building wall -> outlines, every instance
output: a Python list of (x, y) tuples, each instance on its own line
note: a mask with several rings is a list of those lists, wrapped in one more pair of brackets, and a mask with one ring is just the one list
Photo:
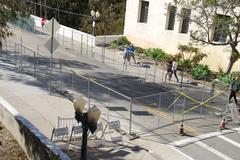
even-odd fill
[[(146, 0), (150, 2), (149, 3), (148, 18), (147, 23), (140, 23), (138, 22), (140, 14), (141, 0), (127, 0), (125, 20), (124, 35), (128, 37), (128, 38), (134, 45), (139, 46), (145, 48), (155, 47), (160, 48), (166, 51), (167, 53), (174, 54), (179, 53), (177, 48), (178, 44), (188, 44), (190, 40), (189, 32), (188, 34), (179, 33), (179, 26), (180, 20), (176, 17), (175, 19), (174, 30), (166, 30), (166, 24), (167, 16), (168, 4), (172, 2), (172, 0)], [(209, 65), (213, 70), (218, 70), (219, 67), (226, 69), (228, 65), (230, 53), (230, 49), (228, 47), (216, 46), (207, 46), (198, 46), (209, 56), (200, 63), (205, 63)], [(240, 63), (238, 61), (233, 67), (233, 71), (237, 71), (240, 67)], [(189, 30), (193, 29), (195, 27), (192, 25), (190, 25)], [(177, 8), (177, 11), (180, 11), (180, 8)]]

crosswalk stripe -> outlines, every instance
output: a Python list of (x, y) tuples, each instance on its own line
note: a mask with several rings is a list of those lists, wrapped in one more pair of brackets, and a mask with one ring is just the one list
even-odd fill
[(169, 145), (169, 146), (179, 153), (181, 154), (190, 160), (195, 160), (189, 156), (176, 148), (173, 146)]
[(208, 150), (221, 158), (225, 160), (234, 160), (224, 154), (218, 151), (206, 144), (202, 142), (198, 141), (198, 142), (195, 143), (202, 147)]
[(226, 137), (222, 135), (219, 135), (218, 137), (236, 146), (240, 148), (240, 144), (234, 141), (233, 140)]
[(223, 134), (232, 133), (238, 133), (240, 132), (240, 128), (234, 128), (230, 130), (224, 130), (221, 132), (213, 132), (206, 134), (201, 135), (194, 137), (192, 137), (184, 139), (170, 143), (170, 145), (177, 146), (181, 146), (186, 145), (192, 143), (193, 143), (209, 138), (213, 137), (217, 137)]

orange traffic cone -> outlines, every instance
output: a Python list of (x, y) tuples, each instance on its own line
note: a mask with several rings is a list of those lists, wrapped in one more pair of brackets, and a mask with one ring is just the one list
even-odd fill
[(224, 128), (225, 130), (226, 125), (226, 121), (225, 118), (223, 118), (220, 124), (220, 130), (221, 132)]
[(182, 122), (180, 126), (179, 133), (182, 137), (184, 135), (184, 131), (183, 122), (182, 120)]

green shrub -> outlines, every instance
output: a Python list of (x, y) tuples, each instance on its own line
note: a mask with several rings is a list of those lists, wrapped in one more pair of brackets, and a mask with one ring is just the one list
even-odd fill
[(221, 82), (228, 84), (230, 84), (233, 79), (234, 78), (232, 74), (230, 73), (231, 74), (227, 74), (223, 75), (225, 74), (218, 75), (217, 79), (218, 78)]
[(179, 60), (178, 64), (178, 68), (181, 69), (187, 70), (191, 70), (192, 66), (192, 61), (189, 59), (185, 59), (183, 60)]
[(206, 78), (208, 79), (211, 72), (208, 65), (200, 64), (197, 65), (197, 66), (192, 69), (192, 75), (193, 79), (200, 80), (205, 80)]
[(156, 61), (164, 61), (167, 57), (167, 53), (161, 49), (157, 48), (150, 48), (146, 50), (145, 49), (145, 54), (146, 54)]
[(119, 38), (118, 40), (114, 40), (111, 44), (111, 45), (116, 47), (119, 46), (124, 46), (128, 44), (130, 44), (130, 40), (129, 42), (126, 36), (123, 37)]
[(138, 54), (144, 53), (144, 49), (140, 47), (135, 47), (136, 51), (136, 53), (140, 53)]

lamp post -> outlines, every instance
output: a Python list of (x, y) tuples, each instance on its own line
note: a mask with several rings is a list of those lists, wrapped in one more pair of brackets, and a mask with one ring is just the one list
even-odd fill
[(87, 112), (83, 112), (86, 103), (85, 100), (82, 98), (80, 98), (75, 101), (74, 102), (75, 115), (75, 119), (76, 119), (78, 123), (81, 122), (83, 130), (82, 139), (81, 156), (80, 160), (86, 160), (87, 158), (87, 138), (88, 134), (87, 133), (89, 129), (92, 134), (96, 131), (97, 127), (97, 123), (100, 117), (101, 112), (95, 105), (88, 110)]
[(90, 13), (92, 18), (92, 23), (93, 21), (92, 25), (93, 29), (92, 27), (92, 35), (95, 36), (96, 36), (96, 21), (99, 16), (100, 16), (100, 12), (98, 11), (95, 12), (93, 9)]

